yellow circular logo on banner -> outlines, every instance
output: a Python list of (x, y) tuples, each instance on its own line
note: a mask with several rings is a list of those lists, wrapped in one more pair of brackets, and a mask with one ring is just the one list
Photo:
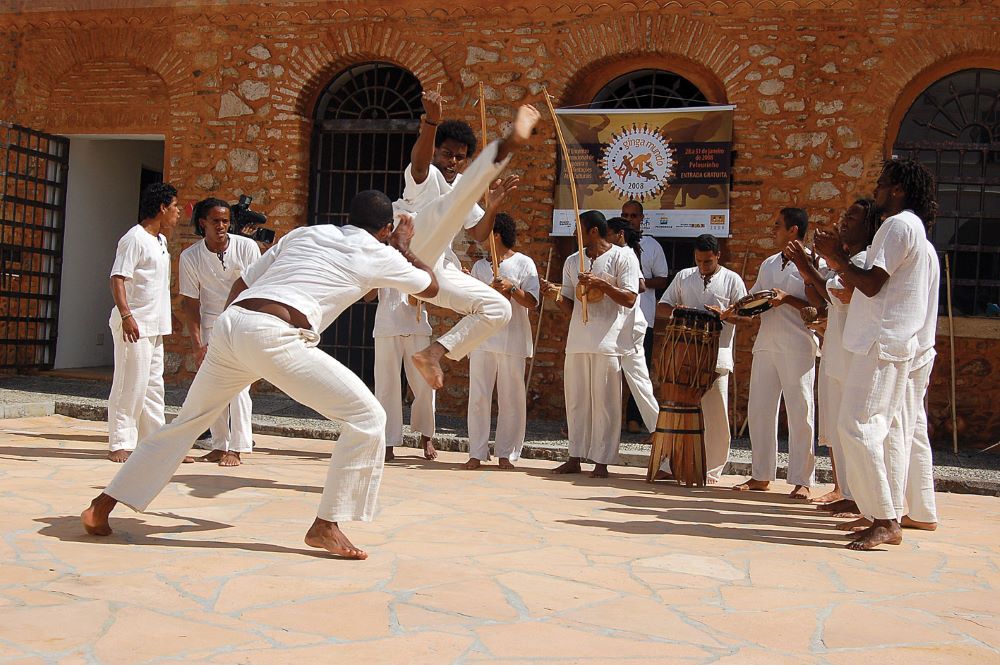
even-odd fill
[(631, 128), (623, 127), (619, 133), (612, 134), (611, 141), (602, 148), (603, 156), (601, 163), (604, 177), (614, 191), (624, 198), (643, 200), (657, 195), (667, 184), (673, 173), (674, 165), (673, 152), (668, 139), (657, 130), (645, 124), (640, 127), (633, 123)]

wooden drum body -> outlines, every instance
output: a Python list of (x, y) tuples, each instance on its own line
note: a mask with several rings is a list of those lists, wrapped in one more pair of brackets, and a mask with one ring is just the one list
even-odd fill
[(651, 482), (664, 458), (670, 458), (672, 474), (681, 484), (702, 486), (706, 485), (706, 477), (703, 421), (700, 406), (701, 399), (717, 378), (716, 369), (722, 323), (719, 315), (711, 311), (676, 307), (667, 326), (666, 338), (659, 357), (659, 392), (660, 412), (653, 440), (646, 481)]

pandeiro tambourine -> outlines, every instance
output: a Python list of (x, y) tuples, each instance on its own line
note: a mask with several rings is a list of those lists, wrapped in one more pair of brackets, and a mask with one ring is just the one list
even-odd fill
[(750, 294), (738, 300), (735, 307), (736, 312), (739, 316), (750, 317), (758, 315), (771, 309), (772, 305), (772, 300), (778, 295), (775, 291), (769, 289)]

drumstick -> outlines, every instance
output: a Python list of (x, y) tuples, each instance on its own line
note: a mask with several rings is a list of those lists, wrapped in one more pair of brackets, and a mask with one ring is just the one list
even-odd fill
[[(544, 307), (544, 294), (540, 293), (539, 301), (540, 303), (537, 325), (534, 338), (534, 343), (532, 355), (529, 365), (525, 386), (526, 393), (530, 387), (530, 383), (533, 372), (537, 351), (545, 308)], [(547, 260), (545, 272), (545, 280), (548, 281), (550, 274), (551, 260), (554, 246), (550, 245)]]
[[(569, 181), (576, 222), (579, 259), (579, 273), (583, 274), (585, 270), (585, 250), (583, 242), (583, 230), (579, 207), (575, 178), (570, 154), (566, 143), (549, 94), (545, 86), (541, 89), (555, 126), (557, 138), (560, 145), (566, 166), (566, 170)], [(582, 321), (585, 325), (588, 320), (587, 294), (585, 289), (583, 296), (579, 296), (582, 309)]]
[[(485, 95), (483, 82), (481, 80), (478, 87), (479, 97), (479, 106), (481, 125), (481, 140), (484, 147), (487, 143), (487, 125)], [(496, 243), (494, 235), (491, 228), (489, 235), (489, 245), (490, 249), (494, 280), (499, 279), (499, 260), (497, 256)], [(487, 190), (486, 197), (488, 206), (489, 193)]]
[(955, 341), (954, 332), (952, 302), (949, 255), (945, 252), (945, 268), (947, 303), (947, 311), (949, 326), (950, 358), (950, 379), (951, 401), (951, 410), (953, 430), (953, 453), (958, 454), (958, 424), (956, 402), (956, 382), (955, 351), (954, 347)]

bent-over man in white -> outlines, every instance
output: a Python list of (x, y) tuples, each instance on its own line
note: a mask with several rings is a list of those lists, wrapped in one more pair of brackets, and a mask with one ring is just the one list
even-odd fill
[[(711, 310), (722, 313), (747, 293), (744, 282), (738, 274), (719, 264), (720, 247), (717, 239), (708, 233), (696, 238), (694, 254), (696, 266), (682, 270), (674, 278), (660, 300), (658, 316), (669, 319), (674, 307)], [(703, 417), (707, 478), (708, 484), (718, 484), (728, 459), (731, 439), (731, 432), (728, 413), (728, 394), (729, 376), (734, 368), (734, 346), (735, 326), (732, 320), (739, 317), (727, 316), (720, 333), (718, 358), (716, 365), (717, 378), (700, 402)]]
[[(178, 268), (182, 311), (187, 322), (192, 349), (199, 364), (207, 351), (214, 325), (224, 309), (233, 283), (262, 255), (257, 243), (251, 239), (229, 231), (231, 213), (227, 202), (210, 197), (196, 204), (193, 216), (196, 231), (205, 237), (184, 250), (180, 256)], [(224, 467), (238, 466), (241, 462), (241, 454), (252, 452), (252, 403), (248, 387), (239, 393), (211, 427), (212, 451), (199, 459), (208, 462), (215, 462)]]
[(108, 402), (109, 460), (120, 463), (126, 461), (139, 442), (164, 424), (163, 337), (172, 333), (170, 298), (170, 258), (167, 241), (180, 216), (176, 189), (168, 183), (153, 183), (142, 192), (140, 202), (140, 221), (119, 240), (110, 276), (111, 291), (115, 304), (109, 318), (115, 357), (113, 381)]
[(362, 380), (317, 346), (321, 333), (350, 305), (374, 288), (395, 288), (403, 292), (432, 298), (437, 287), (431, 269), (409, 253), (408, 242), (413, 226), (405, 219), (391, 236), (392, 204), (382, 192), (365, 191), (352, 201), (348, 226), (320, 225), (295, 229), (253, 264), (234, 285), (230, 296), (231, 304), (215, 323), (213, 339), (177, 418), (144, 441), (104, 491), (81, 516), (88, 533), (109, 535), (108, 516), (118, 501), (142, 512), (169, 481), (194, 439), (216, 419), (233, 397), (251, 383), (262, 378), (302, 404), (341, 424), (316, 518), (304, 542), (348, 558), (365, 558), (367, 554), (352, 545), (337, 525), (344, 520), (372, 520), (375, 510), (384, 456), (385, 412)]
[(495, 449), (500, 469), (510, 470), (519, 458), (526, 430), (526, 411), (525, 360), (533, 354), (531, 331), (528, 311), (537, 306), (539, 295), (539, 280), (536, 266), (530, 257), (513, 250), (517, 238), (515, 222), (508, 214), (497, 213), (493, 232), (499, 263), (499, 279), (494, 279), (492, 261), (486, 257), (473, 265), (472, 275), (483, 283), (488, 284), (511, 301), (512, 316), (509, 322), (470, 353), (468, 419), (470, 457), (464, 467), (470, 470), (479, 468), (481, 463), (489, 460), (489, 437), (491, 426), (492, 396), (496, 386), (498, 408), (495, 441)]
[(412, 356), (429, 345), (432, 332), (426, 309), (407, 303), (407, 296), (396, 289), (379, 289), (373, 334), (375, 342), (375, 394), (386, 413), (386, 460), (394, 459), (393, 447), (403, 444), (403, 410), (401, 371), (405, 371), (407, 382), (415, 397), (410, 407), (410, 428), (420, 434), (425, 459), (433, 459), (438, 456), (432, 442), (435, 431), (435, 392), (422, 377), (412, 362)]

